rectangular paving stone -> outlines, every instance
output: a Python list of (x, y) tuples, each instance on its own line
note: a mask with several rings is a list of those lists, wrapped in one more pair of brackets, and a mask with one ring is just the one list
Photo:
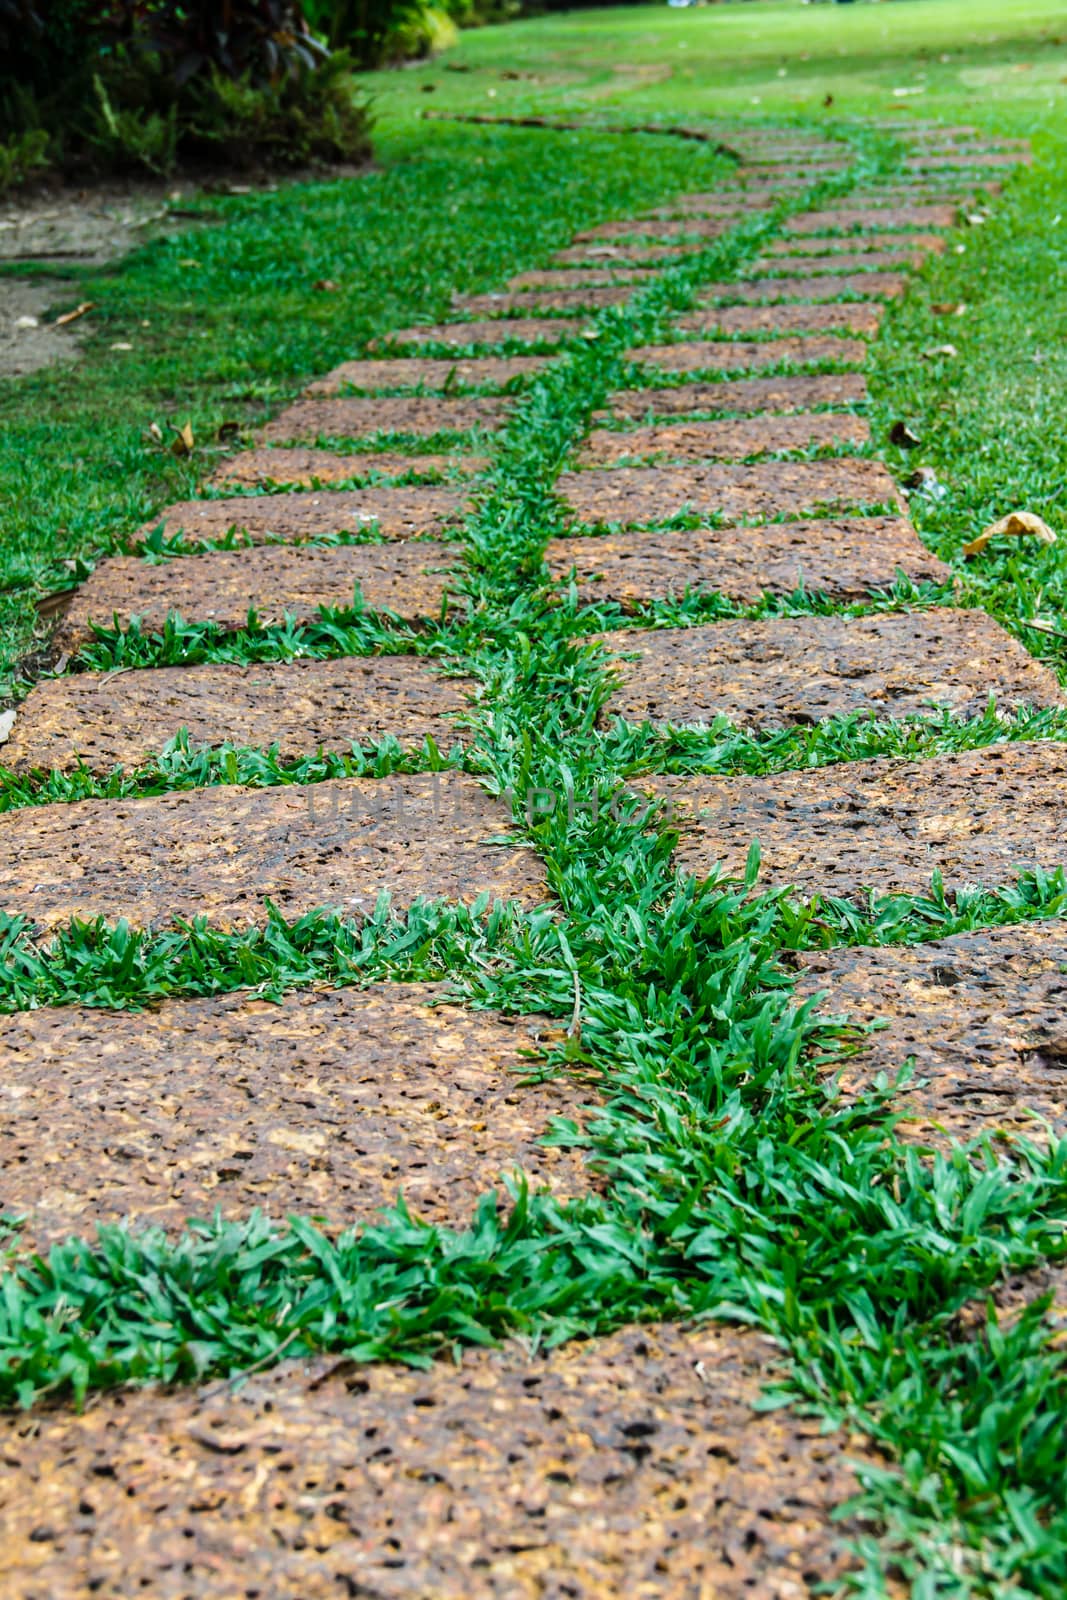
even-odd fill
[(881, 251), (900, 250), (923, 254), (940, 254), (944, 252), (946, 241), (942, 235), (922, 232), (880, 231), (872, 233), (851, 234), (843, 237), (839, 235), (815, 235), (802, 237), (773, 239), (764, 245), (764, 252), (769, 255), (804, 256), (815, 254), (845, 256), (852, 253), (862, 253), (868, 260)]
[(292, 447), (264, 447), (241, 452), (225, 461), (206, 481), (212, 487), (281, 485), (311, 487), (316, 483), (341, 482), (357, 478), (398, 478), (416, 474), (452, 478), (471, 475), (484, 470), (489, 465), (489, 456), (467, 453), (461, 447), (447, 453), (418, 454), (414, 453), (370, 451), (343, 453), (302, 446)]
[(649, 281), (650, 269), (621, 263), (616, 265), (539, 269), (523, 272), (507, 280), (509, 290), (571, 288), (589, 286), (609, 286), (613, 284), (639, 284)]
[(265, 899), (291, 919), (323, 906), (355, 919), (371, 913), (380, 894), (388, 892), (399, 912), (421, 897), (473, 902), (481, 893), (534, 906), (545, 899), (539, 864), (530, 850), (486, 843), (503, 832), (511, 821), (507, 806), (490, 798), (475, 780), (452, 771), (399, 777), (342, 779), (303, 786), (258, 789), (224, 786), (129, 800), (108, 799), (30, 807), (8, 812), (0, 842), (0, 906), (11, 915), (23, 914), (43, 936), (74, 919), (126, 919), (135, 927), (158, 928), (201, 915), (222, 929), (265, 922)]
[(488, 293), (458, 297), (454, 303), (457, 311), (486, 316), (536, 314), (543, 311), (569, 312), (594, 309), (625, 303), (633, 292), (629, 286), (616, 284), (584, 287), (537, 287), (508, 292)]
[(934, 708), (972, 717), (983, 713), (992, 694), (1002, 712), (1024, 705), (1064, 706), (1067, 702), (1055, 676), (984, 611), (939, 609), (923, 612), (854, 617), (806, 616), (723, 622), (705, 627), (628, 631), (602, 635), (601, 642), (620, 657), (615, 668), (623, 680), (604, 708), (605, 717), (619, 716), (631, 722), (710, 723), (720, 713), (744, 728), (771, 729), (861, 712), (882, 718), (919, 716)]
[(387, 397), (361, 396), (299, 400), (260, 429), (256, 437), (265, 444), (313, 443), (322, 437), (357, 438), (383, 433), (430, 435), (495, 429), (503, 423), (514, 404), (506, 398), (474, 396), (456, 398), (436, 395)]
[(168, 507), (134, 534), (132, 543), (145, 538), (162, 523), (167, 538), (180, 532), (189, 543), (223, 539), (231, 529), (238, 529), (255, 542), (299, 542), (344, 533), (376, 532), (389, 539), (405, 539), (420, 534), (436, 534), (460, 525), (469, 506), (470, 490), (462, 486), (380, 485), (357, 490), (236, 496), (212, 500), (193, 500)]
[(5, 763), (17, 772), (35, 768), (68, 770), (82, 762), (93, 772), (108, 772), (119, 763), (131, 769), (157, 753), (184, 727), (191, 745), (217, 747), (225, 743), (264, 749), (276, 745), (283, 761), (314, 754), (320, 748), (346, 754), (353, 744), (369, 745), (389, 734), (406, 747), (419, 747), (428, 734), (445, 749), (461, 738), (454, 716), (468, 707), (469, 680), (445, 677), (419, 656), (377, 656), (327, 660), (300, 660), (249, 665), (211, 664), (109, 673), (83, 673), (41, 680), (18, 709), (16, 723), (4, 751)]
[(646, 217), (655, 218), (713, 217), (719, 215), (735, 216), (743, 212), (769, 209), (773, 202), (778, 185), (753, 184), (726, 186), (722, 189), (708, 193), (693, 193), (679, 196), (649, 211)]
[(384, 342), (395, 345), (435, 344), (460, 348), (483, 345), (493, 346), (509, 342), (556, 346), (580, 333), (583, 325), (570, 318), (503, 318), (452, 322), (400, 330), (389, 334)]
[(789, 461), (743, 465), (730, 464), (684, 467), (623, 467), (594, 472), (565, 472), (558, 478), (555, 488), (577, 521), (590, 525), (662, 523), (687, 509), (698, 515), (720, 515), (732, 520), (802, 514), (815, 508), (840, 508), (861, 504), (897, 504), (897, 491), (892, 477), (880, 462), (844, 458), (835, 460)]
[(701, 252), (707, 247), (705, 242), (696, 241), (688, 243), (607, 243), (570, 246), (555, 253), (552, 260), (563, 265), (589, 264), (600, 265), (616, 262), (644, 265), (672, 260)]
[(831, 334), (821, 336), (770, 338), (760, 341), (723, 340), (719, 342), (704, 340), (642, 346), (626, 352), (630, 361), (666, 372), (754, 371), (786, 364), (799, 365), (830, 362), (843, 366), (861, 367), (867, 359), (868, 349), (864, 341)]
[(603, 223), (575, 235), (574, 242), (579, 244), (605, 240), (627, 239), (644, 235), (669, 240), (682, 237), (706, 239), (719, 237), (731, 226), (734, 219), (745, 216), (752, 208), (736, 202), (716, 218), (688, 217), (668, 221), (653, 215)]
[(969, 153), (963, 158), (955, 152), (947, 154), (927, 153), (906, 158), (902, 165), (902, 170), (907, 173), (921, 173), (943, 171), (955, 172), (961, 169), (974, 168), (982, 169), (1013, 166), (1032, 162), (1032, 151), (1019, 149), (1010, 152), (980, 151)]
[(791, 216), (784, 224), (784, 232), (788, 235), (818, 234), (830, 230), (842, 232), (869, 231), (884, 229), (900, 230), (908, 228), (929, 229), (955, 227), (957, 219), (957, 208), (950, 204), (904, 205), (894, 208), (861, 208), (848, 206), (832, 207)]
[(746, 334), (765, 332), (769, 334), (802, 332), (821, 333), (832, 331), (872, 336), (878, 331), (884, 312), (880, 304), (850, 303), (824, 305), (739, 305), (690, 312), (680, 317), (676, 325), (680, 331), (707, 334)]
[(429, 392), (450, 390), (458, 386), (468, 388), (493, 386), (499, 388), (533, 378), (548, 364), (547, 356), (476, 357), (426, 358), (410, 357), (352, 360), (343, 363), (321, 378), (310, 383), (305, 392), (309, 396), (329, 396), (352, 390), (367, 392), (414, 387)]
[(817, 1010), (826, 1017), (847, 1016), (852, 1024), (889, 1023), (861, 1039), (859, 1053), (828, 1065), (841, 1072), (841, 1090), (849, 1096), (871, 1088), (883, 1073), (892, 1083), (911, 1057), (914, 1070), (896, 1105), (911, 1119), (900, 1127), (904, 1137), (940, 1144), (1006, 1131), (1040, 1142), (1043, 1134), (1030, 1112), (1048, 1121), (1062, 1138), (1067, 1129), (1067, 925), (1060, 919), (961, 934), (918, 946), (834, 950), (800, 955), (797, 1001), (822, 995)]
[(676, 460), (736, 459), (756, 455), (826, 446), (861, 445), (869, 441), (870, 433), (866, 420), (848, 413), (803, 413), (786, 416), (762, 416), (745, 419), (660, 425), (624, 431), (595, 429), (578, 455), (579, 466), (600, 466), (616, 464), (628, 458), (659, 456)]
[(378, 1210), (403, 1198), (421, 1220), (461, 1228), (469, 1225), (477, 1200), (506, 1172), (524, 1169), (532, 1186), (577, 1196), (588, 1188), (578, 1152), (546, 1148), (538, 1142), (554, 1116), (574, 1115), (576, 1095), (560, 1081), (519, 1087), (548, 1018), (514, 1019), (444, 1003), (444, 986), (382, 983), (363, 989), (292, 993), (276, 1003), (245, 991), (213, 998), (168, 999), (144, 1014), (64, 1006), (0, 1017), (0, 1106), (0, 1205), (27, 1218), (18, 1247), (42, 1251), (72, 1233), (91, 1237), (100, 1223), (180, 1229), (190, 1217), (209, 1217), (215, 1209), (236, 1221), (258, 1206), (281, 1223), (290, 1212), (322, 1217), (332, 1231), (376, 1221)]
[(615, 392), (608, 399), (608, 411), (594, 414), (594, 421), (601, 421), (612, 415), (620, 419), (638, 421), (654, 416), (677, 416), (706, 411), (754, 413), (765, 412), (789, 413), (819, 406), (864, 404), (868, 397), (866, 382), (861, 373), (839, 373), (726, 380), (710, 383), (691, 383), (659, 389), (644, 389)]
[(924, 548), (905, 518), (877, 517), (770, 523), (753, 527), (680, 530), (554, 539), (547, 545), (546, 558), (555, 580), (564, 582), (576, 567), (579, 596), (583, 603), (615, 602), (632, 611), (644, 602), (681, 597), (688, 591), (719, 592), (735, 600), (757, 600), (762, 593), (789, 594), (801, 587), (842, 599), (857, 599), (892, 584), (899, 569), (914, 581), (948, 582), (952, 571)]
[(755, 260), (753, 270), (779, 277), (781, 281), (813, 280), (816, 285), (838, 281), (824, 276), (830, 273), (855, 275), (857, 284), (865, 283), (868, 278), (876, 280), (883, 276), (882, 269), (917, 269), (921, 267), (928, 251), (895, 249), (815, 254), (790, 253), (784, 256), (771, 251)]
[(750, 1600), (802, 1600), (814, 1582), (838, 1581), (854, 1561), (845, 1548), (863, 1532), (857, 1521), (834, 1514), (859, 1489), (851, 1462), (876, 1456), (862, 1436), (825, 1432), (818, 1419), (763, 1406), (763, 1388), (781, 1354), (776, 1344), (756, 1330), (705, 1324), (642, 1326), (536, 1353), (517, 1341), (498, 1349), (475, 1349), (421, 1371), (395, 1363), (361, 1365), (329, 1355), (197, 1389), (131, 1388), (97, 1397), (84, 1411), (44, 1406), (0, 1420), (0, 1540), (19, 1599), (125, 1594), (330, 1600), (345, 1594), (392, 1600), (531, 1600), (542, 1597)]
[(685, 831), (677, 853), (678, 866), (699, 876), (721, 861), (727, 873), (741, 875), (752, 839), (759, 839), (763, 863), (760, 888), (793, 886), (802, 894), (863, 899), (867, 889), (883, 894), (926, 894), (934, 871), (940, 871), (950, 897), (966, 885), (1008, 886), (1026, 871), (1067, 867), (1067, 809), (1063, 804), (1067, 772), (1067, 745), (1025, 741), (921, 761), (885, 759), (847, 763), (819, 770), (782, 773), (769, 778), (657, 778), (639, 783), (675, 805)]
[(832, 300), (843, 294), (859, 295), (868, 298), (895, 298), (904, 293), (908, 279), (899, 273), (862, 272), (789, 277), (774, 276), (743, 281), (715, 283), (702, 288), (697, 304), (758, 303), (792, 299), (813, 300)]
[(265, 546), (212, 552), (153, 565), (133, 556), (103, 559), (86, 582), (73, 592), (54, 639), (57, 649), (74, 650), (92, 638), (92, 623), (105, 628), (126, 627), (137, 617), (145, 631), (161, 630), (168, 616), (178, 612), (186, 621), (211, 622), (228, 631), (244, 629), (250, 609), (256, 612), (262, 624), (281, 623), (287, 615), (302, 623), (315, 619), (321, 607), (350, 608), (356, 589), (368, 611), (388, 610), (411, 622), (436, 617), (456, 583), (455, 574), (463, 562), (461, 545), (416, 541), (389, 545), (318, 547)]

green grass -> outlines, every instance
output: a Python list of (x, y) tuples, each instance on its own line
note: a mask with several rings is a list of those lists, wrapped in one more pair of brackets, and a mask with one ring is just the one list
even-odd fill
[[(658, 277), (532, 385), (502, 435), (467, 529), (466, 609), (421, 630), (353, 609), (234, 635), (175, 621), (158, 635), (103, 629), (76, 665), (102, 667), (416, 650), (478, 677), (484, 692), (464, 749), (403, 751), (390, 740), (352, 752), (195, 751), (181, 737), (136, 773), (4, 776), (0, 809), (239, 783), (269, 785), (460, 764), (515, 801), (515, 826), (542, 854), (555, 910), (423, 904), (400, 916), (383, 903), (359, 926), (322, 912), (231, 934), (197, 923), (155, 933), (76, 923), (42, 946), (17, 917), (0, 927), (0, 1010), (78, 1003), (137, 1009), (170, 996), (441, 978), (468, 1004), (580, 1021), (533, 1071), (572, 1075), (576, 1106), (600, 1096), (583, 1134), (563, 1123), (554, 1136), (589, 1146), (604, 1192), (566, 1206), (520, 1192), (513, 1210), (485, 1201), (464, 1230), (424, 1227), (399, 1208), (373, 1227), (338, 1235), (305, 1219), (202, 1220), (177, 1237), (109, 1229), (36, 1260), (20, 1253), (14, 1225), (0, 1318), (0, 1396), (15, 1401), (151, 1378), (190, 1380), (303, 1350), (423, 1362), (450, 1348), (520, 1334), (543, 1346), (638, 1319), (707, 1314), (758, 1324), (780, 1340), (781, 1366), (769, 1403), (802, 1404), (879, 1442), (890, 1464), (861, 1473), (868, 1526), (851, 1588), (874, 1600), (895, 1571), (917, 1598), (1062, 1596), (1067, 1583), (1062, 1427), (1067, 1367), (1036, 1306), (1017, 1326), (964, 1332), (959, 1315), (1005, 1274), (1065, 1258), (1067, 1144), (1014, 1140), (922, 1157), (896, 1133), (894, 1085), (843, 1099), (816, 1063), (842, 1059), (857, 1035), (793, 1005), (789, 959), (796, 950), (914, 942), (1067, 912), (1062, 870), (959, 891), (847, 901), (760, 892), (758, 849), (742, 882), (695, 882), (674, 872), (671, 830), (611, 819), (609, 799), (647, 771), (761, 774), (894, 755), (922, 759), (1006, 739), (1067, 740), (1062, 710), (871, 722), (852, 717), (755, 737), (718, 720), (703, 730), (595, 726), (611, 684), (606, 655), (582, 641), (597, 628), (959, 602), (986, 606), (1063, 673), (1063, 640), (1026, 628), (1035, 617), (1063, 631), (1066, 545), (997, 547), (963, 568), (959, 592), (904, 583), (851, 609), (803, 592), (742, 608), (710, 595), (652, 606), (641, 617), (549, 599), (541, 552), (562, 524), (551, 482), (609, 392), (630, 380), (626, 348), (663, 334), (700, 287), (743, 266), (775, 223), (758, 219)], [(381, 171), (365, 179), (225, 202), (202, 233), (151, 248), (77, 294), (97, 299), (104, 325), (79, 371), (9, 385), (0, 482), (14, 508), (5, 527), (8, 673), (30, 637), (28, 601), (65, 560), (90, 560), (191, 485), (214, 460), (206, 443), (190, 464), (143, 440), (148, 421), (192, 417), (198, 440), (275, 410), (303, 383), (387, 328), (444, 315), (452, 288), (497, 287), (507, 272), (539, 263), (580, 224), (715, 181), (725, 169), (706, 149), (665, 138), (472, 129), (421, 121), (423, 106), (604, 114), (636, 120), (714, 115), (882, 116), (894, 86), (928, 83), (907, 105), (1011, 133), (1038, 124), (1038, 166), (924, 273), (874, 346), (871, 369), (875, 445), (899, 473), (932, 465), (947, 493), (912, 501), (918, 527), (947, 560), (992, 517), (1024, 504), (1063, 530), (1065, 432), (1058, 210), (1067, 208), (1052, 6), (1018, 5), (1008, 26), (988, 6), (917, 0), (912, 4), (823, 8), (771, 5), (581, 14), (468, 35), (453, 58), (378, 79)], [(897, 152), (888, 138), (857, 135), (855, 180), (892, 168)], [(922, 356), (947, 336), (937, 304), (965, 300), (971, 310), (950, 322), (954, 361)], [(672, 71), (658, 81), (612, 70), (627, 51)], [(536, 787), (576, 802), (528, 819), (523, 799)], [(923, 441), (907, 458), (885, 442), (899, 418)], [(105, 346), (126, 336), (138, 347), (122, 366)], [(552, 83), (500, 77), (535, 65)], [(1037, 115), (1019, 84), (1043, 84)], [(343, 282), (337, 296), (312, 290), (325, 277)], [(161, 544), (152, 559), (197, 560)]]

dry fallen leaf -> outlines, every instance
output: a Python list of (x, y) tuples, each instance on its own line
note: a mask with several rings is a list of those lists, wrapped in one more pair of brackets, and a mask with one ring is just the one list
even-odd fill
[(933, 347), (922, 352), (923, 358), (928, 359), (944, 358), (951, 359), (958, 356), (958, 349), (953, 344), (945, 344)]
[(961, 553), (965, 559), (982, 552), (993, 538), (1004, 536), (1014, 537), (1035, 536), (1043, 545), (1053, 545), (1057, 539), (1055, 532), (1036, 514), (1026, 511), (1011, 513), (988, 526), (976, 539), (963, 546)]
[(6, 743), (14, 727), (16, 719), (16, 712), (13, 708), (0, 713), (0, 744)]
[(889, 433), (889, 439), (891, 443), (899, 447), (910, 449), (917, 447), (921, 442), (918, 436), (902, 421), (898, 420), (891, 427)]
[(931, 304), (931, 311), (937, 316), (963, 315), (968, 308), (964, 302), (942, 302)]
[(83, 302), (73, 310), (55, 318), (55, 326), (65, 326), (80, 318), (96, 306), (94, 302)]
[(181, 429), (175, 429), (176, 436), (171, 445), (171, 451), (175, 456), (182, 457), (189, 455), (192, 451), (194, 444), (194, 436), (192, 427), (190, 422), (186, 422)]
[(336, 281), (328, 279), (321, 279), (315, 281), (313, 285), (314, 290), (322, 292), (336, 292), (340, 286)]

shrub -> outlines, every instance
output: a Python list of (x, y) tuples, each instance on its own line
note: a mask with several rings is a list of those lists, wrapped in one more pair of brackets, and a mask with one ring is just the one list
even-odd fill
[(352, 58), (331, 50), (313, 34), (298, 0), (228, 0), (211, 4), (190, 0), (0, 0), (0, 141), (0, 188), (21, 180), (47, 160), (54, 165), (141, 169), (168, 175), (178, 164), (283, 165), (362, 159), (368, 152), (369, 111), (351, 87)]

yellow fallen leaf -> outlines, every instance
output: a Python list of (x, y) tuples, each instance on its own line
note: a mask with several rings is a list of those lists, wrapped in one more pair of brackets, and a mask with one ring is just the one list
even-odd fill
[(95, 307), (95, 302), (83, 302), (71, 311), (60, 316), (55, 319), (55, 326), (65, 326), (78, 319)]
[(1027, 511), (1012, 512), (990, 525), (974, 540), (963, 546), (961, 553), (965, 559), (982, 552), (993, 538), (1004, 536), (1016, 537), (1035, 536), (1043, 545), (1052, 545), (1058, 540), (1055, 532), (1037, 515)]
[(181, 429), (175, 429), (175, 437), (172, 443), (171, 448), (173, 454), (180, 457), (189, 455), (192, 451), (194, 444), (194, 436), (192, 427), (190, 422), (186, 422)]

